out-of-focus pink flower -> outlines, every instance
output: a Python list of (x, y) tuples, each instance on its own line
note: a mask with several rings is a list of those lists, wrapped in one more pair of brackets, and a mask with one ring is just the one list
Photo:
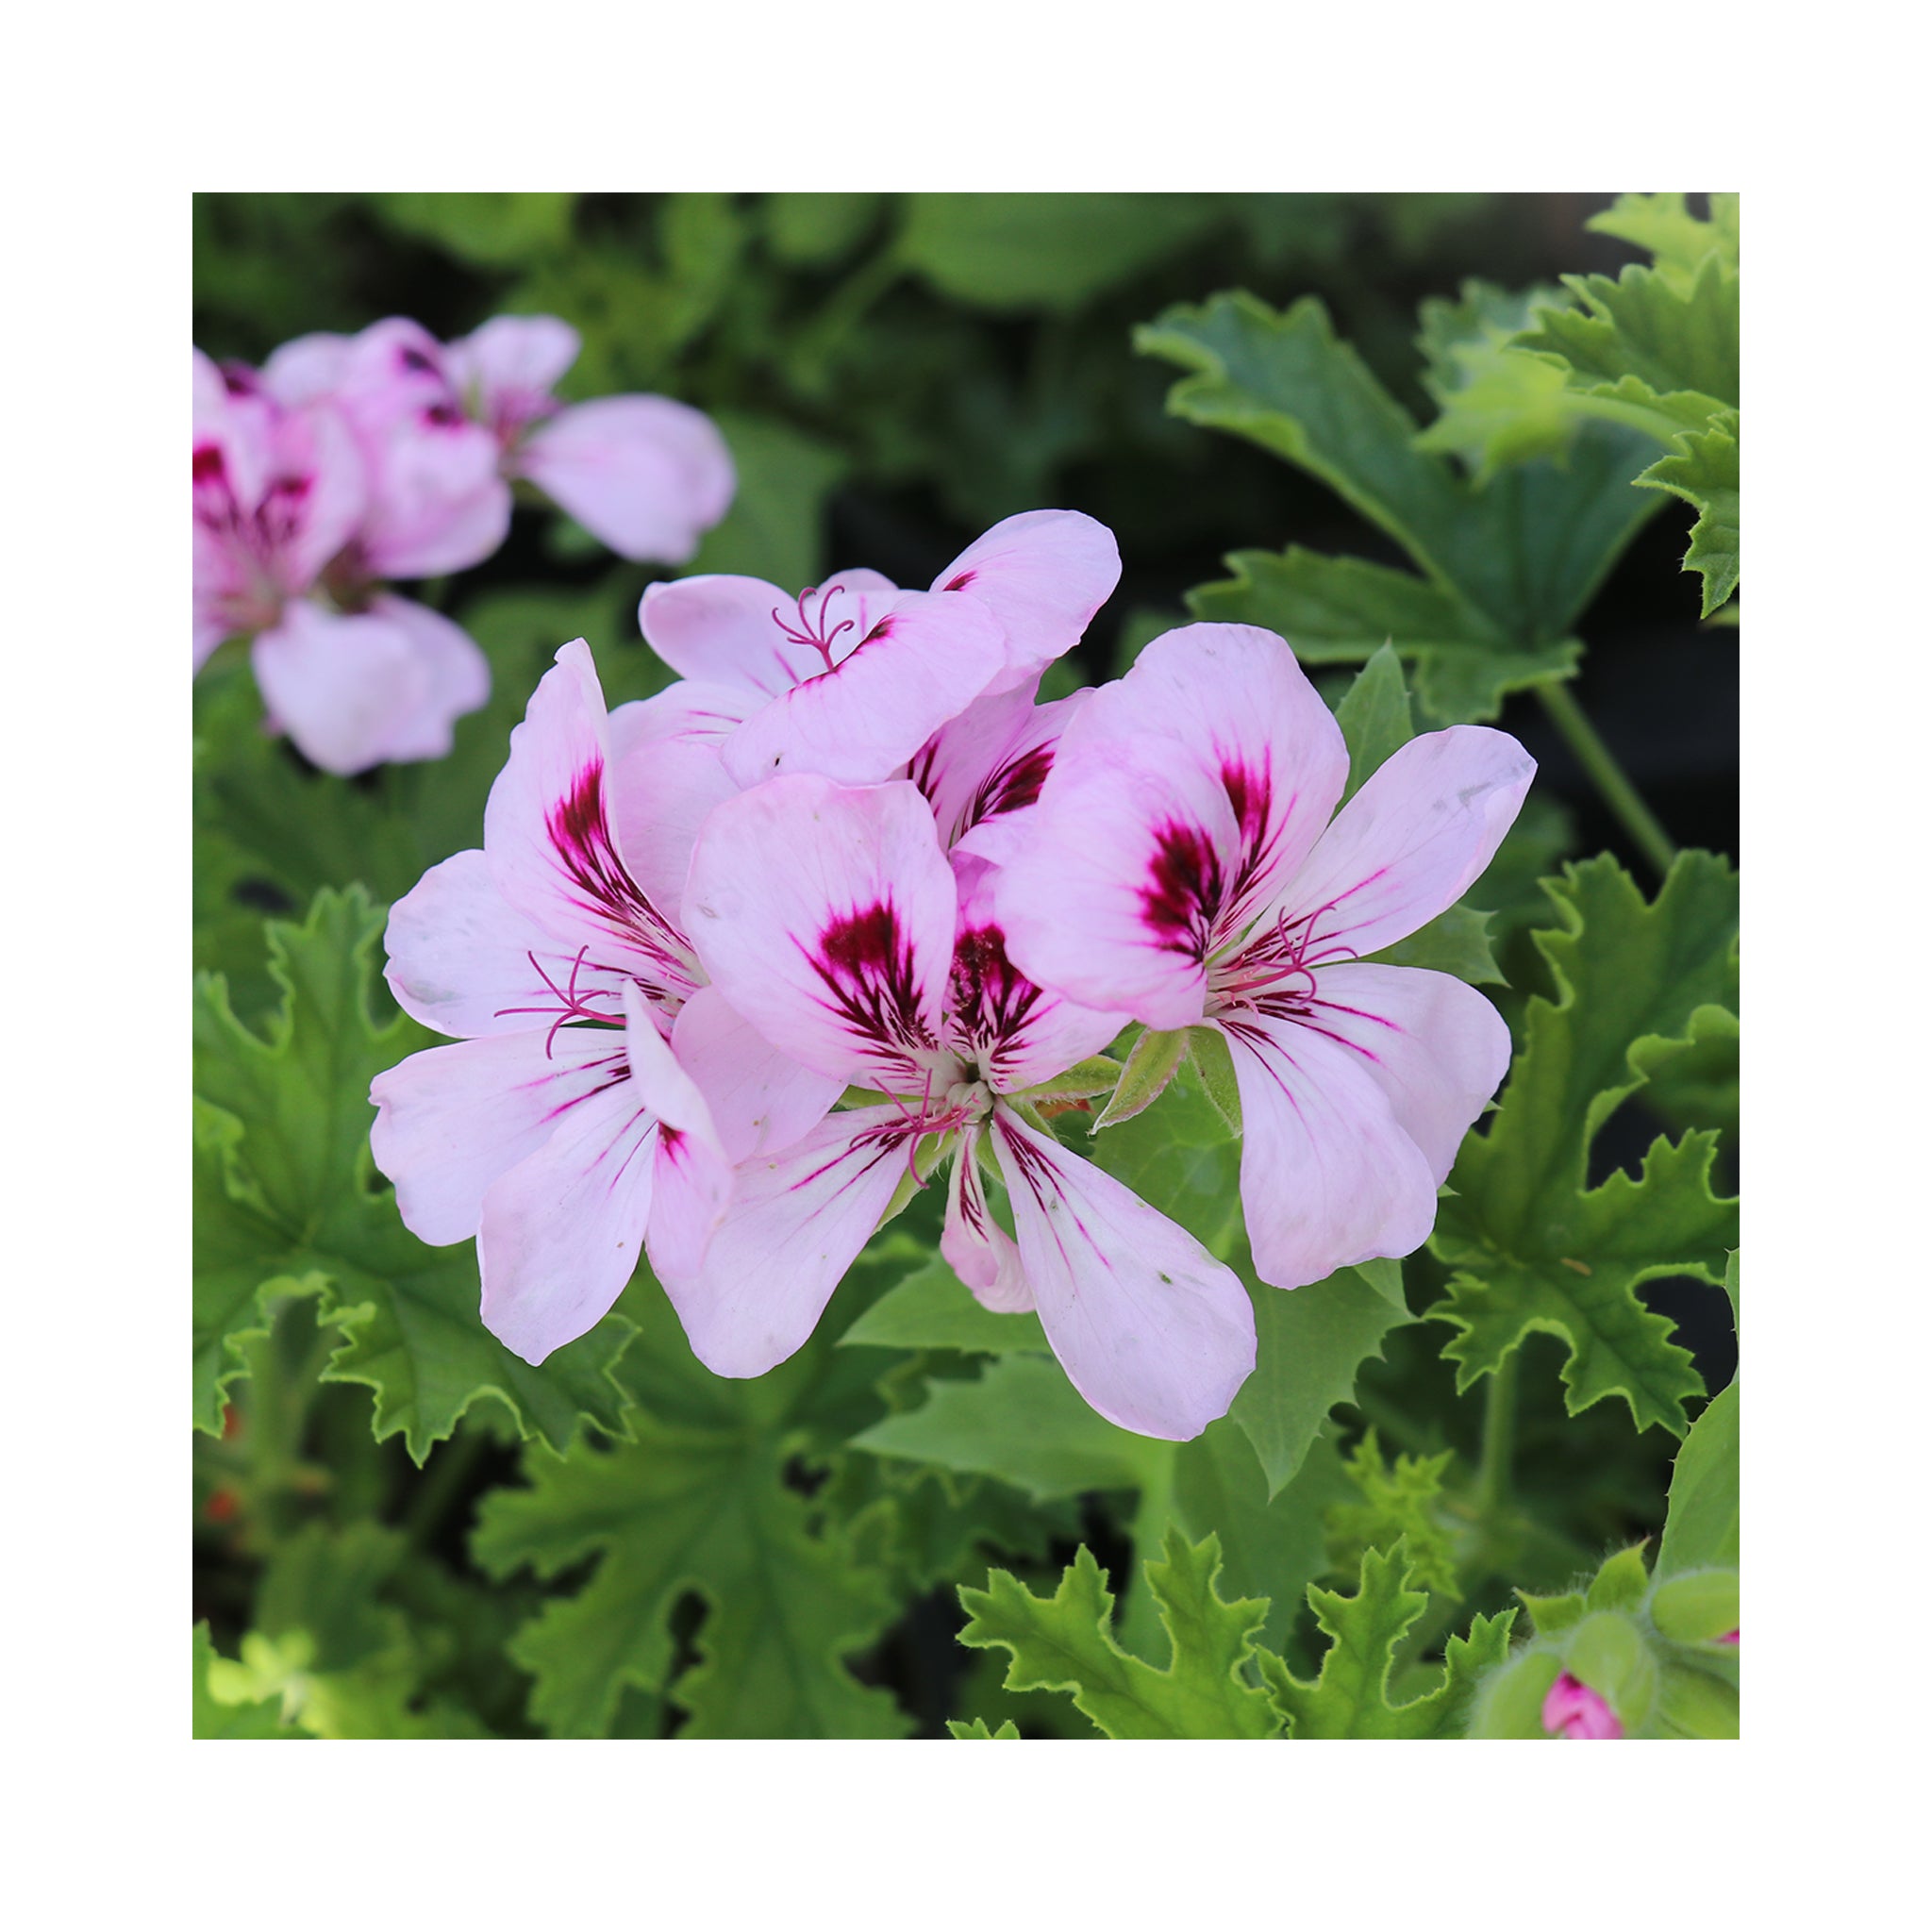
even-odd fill
[(1348, 774), (1341, 731), (1281, 639), (1251, 625), (1191, 625), (1154, 641), (1122, 681), (1091, 694), (1067, 725), (1036, 805), (988, 855), (1000, 862), (993, 891), (1011, 958), (1037, 983), (1090, 1007), (1128, 1013), (1155, 1029), (1212, 1025), (1229, 1041), (1244, 1117), (1241, 1189), (1257, 1273), (1284, 1289), (1321, 1279), (1344, 1264), (1413, 1251), (1433, 1225), (1437, 1196), (1461, 1139), (1507, 1070), (1509, 1037), (1500, 1017), (1481, 993), (1442, 973), (1356, 962), (1413, 931), (1451, 905), (1482, 872), (1517, 811), (1535, 767), (1511, 737), (1468, 725), (1421, 736), (1399, 750), (1330, 823)]
[(368, 478), (368, 502), (357, 537), (358, 574), (375, 579), (436, 576), (473, 566), (499, 547), (509, 527), (512, 495), (499, 470), (496, 438), (468, 415), (442, 346), (418, 323), (391, 317), (350, 337), (315, 333), (286, 343), (270, 357), (262, 371), (262, 384), (285, 407), (328, 402), (338, 409), (355, 434)]
[(1718, 1637), (1714, 1641), (1723, 1643), (1738, 1645), (1740, 1641), (1740, 1629), (1734, 1629)]
[[(1035, 1308), (1072, 1382), (1103, 1416), (1141, 1434), (1186, 1441), (1224, 1413), (1255, 1362), (1254, 1315), (1239, 1278), (1182, 1228), (1025, 1122), (1009, 1099), (1095, 1052), (1118, 1032), (1120, 1019), (1047, 993), (1013, 968), (991, 901), (988, 862), (961, 850), (949, 862), (924, 796), (907, 781), (845, 789), (819, 775), (774, 778), (717, 806), (700, 833), (685, 898), (689, 930), (720, 991), (764, 1037), (806, 1067), (887, 1092), (889, 1104), (832, 1114), (792, 1147), (740, 1165), (734, 1198), (699, 1272), (661, 1275), (699, 1358), (722, 1375), (758, 1375), (800, 1347), (908, 1171), (930, 1173), (952, 1155), (942, 1253), (982, 1301), (1000, 1309)], [(978, 1168), (987, 1148), (1011, 1198), (1017, 1241), (990, 1214)]]
[(491, 433), (504, 475), (528, 479), (613, 551), (630, 559), (682, 563), (693, 554), (703, 534), (722, 519), (732, 500), (737, 479), (728, 448), (710, 418), (686, 404), (659, 395), (627, 393), (565, 407), (551, 391), (576, 358), (580, 344), (576, 330), (554, 316), (505, 316), (494, 319), (447, 349), (448, 369), (469, 413)]
[(929, 592), (903, 591), (876, 572), (848, 569), (794, 597), (759, 579), (705, 575), (648, 588), (639, 612), (645, 639), (684, 680), (651, 701), (656, 731), (720, 744), (733, 778), (745, 787), (774, 775), (813, 772), (850, 784), (884, 780), (919, 757), (931, 739), (982, 695), (1033, 690), (1045, 664), (1071, 649), (1119, 577), (1118, 550), (1106, 528), (1076, 511), (1027, 511), (994, 527), (941, 572)]
[(1566, 1672), (1558, 1674), (1546, 1696), (1541, 1710), (1542, 1728), (1551, 1735), (1566, 1739), (1586, 1740), (1623, 1739), (1623, 1725), (1603, 1698)]
[[(336, 406), (323, 399), (285, 407), (254, 373), (234, 364), (221, 370), (197, 352), (193, 358), (193, 580), (195, 667), (230, 635), (250, 637), (252, 663), (271, 717), (315, 764), (337, 774), (351, 774), (383, 761), (440, 757), (450, 749), (454, 721), (488, 699), (488, 661), (458, 626), (425, 607), (382, 592), (345, 563), (368, 512), (367, 474), (355, 438)], [(339, 608), (321, 593), (325, 573), (349, 608)]]
[(485, 1325), (533, 1363), (593, 1325), (622, 1292), (642, 1245), (662, 1274), (697, 1269), (729, 1194), (731, 1163), (793, 1141), (826, 1112), (841, 1084), (775, 1054), (711, 988), (679, 923), (678, 902), (698, 821), (732, 787), (706, 748), (637, 746), (627, 706), (608, 717), (588, 646), (568, 643), (535, 692), (486, 806), (484, 844), (435, 866), (391, 912), (387, 980), (406, 1011), (458, 1042), (416, 1054), (375, 1079), (373, 1149), (408, 1227), (433, 1245), (477, 1237)]

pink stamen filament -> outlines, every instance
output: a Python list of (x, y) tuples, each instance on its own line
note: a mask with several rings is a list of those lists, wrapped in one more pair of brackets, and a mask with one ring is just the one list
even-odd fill
[[(790, 641), (815, 650), (822, 657), (826, 672), (835, 669), (831, 647), (846, 630), (856, 628), (856, 619), (846, 619), (835, 625), (828, 634), (824, 631), (825, 603), (828, 596), (840, 592), (842, 587), (833, 583), (823, 591), (808, 586), (800, 591), (796, 600), (798, 627), (794, 629), (785, 617), (780, 607), (774, 607), (771, 615)], [(807, 608), (807, 599), (819, 597), (816, 624)]]
[[(610, 1014), (598, 1011), (586, 1004), (590, 998), (620, 998), (605, 988), (578, 995), (577, 981), (589, 945), (580, 948), (572, 964), (566, 987), (559, 988), (532, 952), (525, 952), (532, 968), (563, 1007), (547, 1032), (544, 1050), (546, 1058), (552, 1058), (556, 1032), (571, 1020), (581, 1020), (606, 1025), (623, 1025), (622, 1012)], [(548, 1006), (535, 1007), (516, 1007), (495, 1009), (494, 1018), (522, 1014), (543, 1014), (552, 1010)], [(647, 988), (645, 997), (652, 997)]]

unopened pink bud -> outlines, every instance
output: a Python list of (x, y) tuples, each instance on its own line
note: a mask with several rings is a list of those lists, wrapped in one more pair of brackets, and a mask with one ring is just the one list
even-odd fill
[(1740, 1642), (1740, 1630), (1735, 1628), (1729, 1632), (1718, 1637), (1715, 1641), (1736, 1645)]
[(1622, 1739), (1624, 1727), (1604, 1699), (1566, 1672), (1556, 1678), (1541, 1707), (1541, 1724), (1552, 1736), (1579, 1740)]

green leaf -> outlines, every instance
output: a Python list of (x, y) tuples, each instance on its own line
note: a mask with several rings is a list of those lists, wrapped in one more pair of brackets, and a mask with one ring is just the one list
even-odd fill
[(1120, 1428), (1100, 1417), (1072, 1387), (1059, 1364), (1048, 1356), (1006, 1355), (989, 1363), (976, 1380), (933, 1379), (924, 1407), (886, 1418), (852, 1439), (852, 1447), (878, 1456), (900, 1457), (964, 1474), (993, 1476), (1023, 1490), (1039, 1502), (1091, 1490), (1140, 1489), (1169, 1453), (1169, 1446)]
[(1229, 1413), (1254, 1443), (1273, 1496), (1292, 1479), (1333, 1406), (1352, 1399), (1361, 1363), (1380, 1354), (1387, 1334), (1415, 1319), (1372, 1284), (1367, 1269), (1345, 1268), (1319, 1282), (1288, 1291), (1255, 1283), (1243, 1250), (1241, 1268), (1254, 1302), (1257, 1335), (1257, 1365), (1236, 1397)]
[(968, 1724), (954, 1720), (948, 1720), (948, 1730), (955, 1739), (967, 1740), (1019, 1740), (1022, 1734), (1010, 1720), (1004, 1721), (996, 1731), (990, 1730), (983, 1717)]
[(1168, 1532), (1164, 1561), (1149, 1561), (1143, 1568), (1171, 1643), (1171, 1660), (1159, 1669), (1122, 1648), (1110, 1631), (1113, 1597), (1091, 1553), (1083, 1545), (1051, 1598), (1038, 1597), (1007, 1571), (992, 1570), (986, 1590), (961, 1589), (959, 1597), (970, 1618), (958, 1640), (969, 1648), (1005, 1648), (1012, 1657), (1003, 1686), (1012, 1691), (1044, 1689), (1070, 1692), (1078, 1707), (1107, 1737), (1150, 1739), (1262, 1738), (1275, 1729), (1266, 1697), (1241, 1680), (1268, 1606), (1254, 1600), (1224, 1601), (1214, 1586), (1222, 1563), (1216, 1537), (1192, 1545), (1175, 1530)]
[(829, 494), (849, 470), (849, 457), (834, 445), (778, 419), (725, 410), (713, 416), (731, 451), (738, 480), (732, 505), (724, 519), (707, 535), (688, 569), (691, 574), (719, 573), (757, 576), (791, 591), (816, 582), (824, 568), (825, 506)]
[(482, 1329), (473, 1250), (426, 1248), (402, 1226), (391, 1193), (375, 1193), (368, 1144), (370, 1079), (433, 1037), (403, 1015), (376, 1027), (368, 1008), (382, 917), (360, 891), (319, 893), (303, 926), (269, 924), (270, 970), (285, 996), (264, 1037), (236, 1020), (219, 975), (197, 983), (194, 1024), (197, 1113), (195, 1341), (195, 1424), (218, 1432), (221, 1391), (239, 1372), (239, 1343), (258, 1326), (261, 1299), (272, 1293), (313, 1293), (342, 1336), (324, 1379), (364, 1383), (374, 1391), (376, 1439), (400, 1432), (418, 1463), (476, 1400), (494, 1395), (526, 1434), (540, 1434), (560, 1452), (584, 1418), (622, 1434), (624, 1397), (608, 1373), (632, 1331), (616, 1316), (533, 1368)]
[(1580, 400), (1569, 388), (1563, 371), (1536, 357), (1509, 349), (1511, 340), (1530, 325), (1535, 307), (1562, 305), (1563, 291), (1544, 286), (1512, 292), (1476, 279), (1464, 281), (1457, 301), (1432, 298), (1422, 303), (1419, 340), (1429, 366), (1423, 381), (1439, 405), (1439, 417), (1416, 438), (1418, 449), (1461, 456), (1481, 482), (1510, 463), (1566, 451), (1581, 420)]
[[(207, 1621), (193, 1624), (193, 1693), (192, 1736), (197, 1740), (243, 1739), (305, 1739), (307, 1734), (283, 1721), (280, 1698), (257, 1698), (220, 1667), (226, 1662), (213, 1648)], [(211, 1687), (211, 1674), (228, 1695), (219, 1697)]]
[[(1658, 1576), (1708, 1567), (1737, 1568), (1740, 1558), (1740, 1483), (1739, 1390), (1735, 1380), (1715, 1396), (1691, 1426), (1678, 1453), (1672, 1474), (1668, 1510), (1657, 1564)], [(1735, 1304), (1738, 1259), (1731, 1256), (1724, 1284)]]
[(1691, 504), (1698, 511), (1683, 567), (1699, 573), (1703, 580), (1701, 616), (1708, 620), (1736, 592), (1740, 578), (1740, 491), (1739, 412), (1732, 410), (1713, 417), (1706, 429), (1678, 438), (1674, 452), (1657, 460), (1635, 480), (1642, 486), (1668, 491)]
[(1334, 710), (1349, 754), (1349, 772), (1342, 803), (1353, 797), (1368, 777), (1415, 736), (1409, 700), (1399, 659), (1391, 644), (1384, 643), (1372, 654)]
[(1162, 1094), (1175, 1074), (1190, 1044), (1187, 1028), (1164, 1033), (1144, 1029), (1134, 1042), (1108, 1104), (1091, 1124), (1094, 1134), (1141, 1113)]
[(1644, 1556), (1644, 1544), (1640, 1543), (1616, 1553), (1607, 1558), (1586, 1591), (1586, 1607), (1591, 1611), (1631, 1608), (1642, 1602), (1649, 1591), (1650, 1577)]
[(1238, 1137), (1242, 1133), (1243, 1118), (1239, 1085), (1226, 1035), (1217, 1026), (1195, 1026), (1185, 1029), (1189, 1061), (1202, 1090), (1227, 1133)]
[(570, 192), (387, 192), (371, 197), (377, 211), (394, 229), (433, 242), (458, 260), (486, 269), (514, 268), (560, 251), (568, 245), (576, 194)]
[(839, 1339), (839, 1345), (910, 1349), (947, 1349), (980, 1354), (1051, 1353), (1038, 1316), (1031, 1312), (1003, 1313), (987, 1308), (972, 1293), (941, 1257), (935, 1256), (883, 1294)]
[[(525, 1451), (526, 1488), (493, 1490), (483, 1504), (471, 1552), (483, 1570), (502, 1580), (524, 1567), (549, 1580), (593, 1559), (591, 1575), (574, 1594), (553, 1597), (510, 1643), (510, 1656), (535, 1677), (530, 1715), (555, 1737), (608, 1736), (625, 1686), (668, 1696), (690, 1713), (685, 1735), (700, 1737), (898, 1737), (910, 1727), (888, 1692), (859, 1685), (843, 1661), (874, 1641), (897, 1609), (882, 1570), (863, 1556), (852, 1528), (836, 1522), (787, 1478), (788, 1464), (801, 1454), (816, 1461), (878, 1405), (862, 1362), (837, 1354), (824, 1333), (771, 1374), (749, 1382), (716, 1378), (696, 1363), (660, 1291), (641, 1275), (626, 1305), (644, 1331), (628, 1380), (637, 1398), (633, 1442), (560, 1461), (543, 1450)], [(695, 1639), (698, 1663), (675, 1677), (677, 1606), (693, 1591), (706, 1607)]]
[(809, 192), (773, 192), (764, 197), (765, 240), (774, 258), (791, 266), (824, 267), (850, 254), (874, 227), (884, 197), (876, 192), (815, 193)]
[(1557, 1000), (1530, 1000), (1524, 1038), (1490, 1131), (1464, 1141), (1431, 1245), (1456, 1270), (1447, 1300), (1431, 1313), (1458, 1329), (1443, 1353), (1457, 1364), (1459, 1390), (1491, 1372), (1532, 1331), (1557, 1334), (1570, 1345), (1563, 1379), (1572, 1415), (1612, 1394), (1625, 1399), (1639, 1426), (1686, 1427), (1685, 1398), (1703, 1392), (1687, 1351), (1670, 1340), (1671, 1323), (1645, 1308), (1634, 1291), (1642, 1281), (1675, 1274), (1720, 1281), (1725, 1253), (1736, 1244), (1736, 1204), (1710, 1191), (1716, 1134), (1699, 1131), (1652, 1144), (1637, 1180), (1622, 1170), (1593, 1191), (1585, 1188), (1590, 1145), (1611, 1113), (1685, 1046), (1734, 1026), (1737, 999), (1737, 876), (1711, 854), (1680, 854), (1655, 902), (1646, 906), (1630, 876), (1608, 856), (1567, 868), (1562, 878), (1544, 882), (1562, 924), (1535, 935), (1557, 987)]
[(1357, 1593), (1350, 1597), (1312, 1585), (1307, 1593), (1322, 1631), (1332, 1640), (1314, 1682), (1298, 1680), (1279, 1658), (1263, 1654), (1259, 1664), (1274, 1705), (1293, 1739), (1433, 1739), (1458, 1735), (1477, 1675), (1504, 1661), (1514, 1612), (1476, 1617), (1468, 1637), (1450, 1640), (1440, 1683), (1414, 1701), (1391, 1705), (1388, 1686), (1397, 1646), (1428, 1605), (1427, 1594), (1408, 1587), (1414, 1573), (1404, 1543), (1388, 1552), (1367, 1550), (1362, 1558)]
[(1610, 209), (1590, 218), (1586, 228), (1623, 239), (1653, 254), (1658, 271), (1692, 277), (1707, 256), (1715, 251), (1722, 265), (1735, 270), (1739, 263), (1738, 196), (1711, 195), (1711, 219), (1691, 215), (1682, 192), (1620, 194)]
[(1355, 1572), (1367, 1550), (1389, 1550), (1401, 1541), (1409, 1556), (1413, 1580), (1420, 1588), (1452, 1596), (1459, 1593), (1452, 1535), (1441, 1510), (1442, 1479), (1455, 1457), (1449, 1450), (1430, 1457), (1400, 1453), (1391, 1463), (1384, 1459), (1373, 1427), (1350, 1455), (1346, 1467), (1356, 1498), (1336, 1503), (1326, 1513), (1329, 1567), (1343, 1573)]
[(1200, 193), (916, 193), (904, 197), (904, 223), (897, 245), (902, 259), (943, 294), (972, 307), (997, 311), (1074, 309), (1227, 222), (1228, 210), (1220, 198)]

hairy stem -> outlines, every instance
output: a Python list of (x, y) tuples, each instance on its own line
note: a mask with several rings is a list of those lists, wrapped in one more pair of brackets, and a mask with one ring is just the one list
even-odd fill
[(1667, 873), (1676, 855), (1676, 847), (1596, 731), (1566, 685), (1547, 682), (1535, 687), (1541, 704), (1621, 826), (1659, 875)]

